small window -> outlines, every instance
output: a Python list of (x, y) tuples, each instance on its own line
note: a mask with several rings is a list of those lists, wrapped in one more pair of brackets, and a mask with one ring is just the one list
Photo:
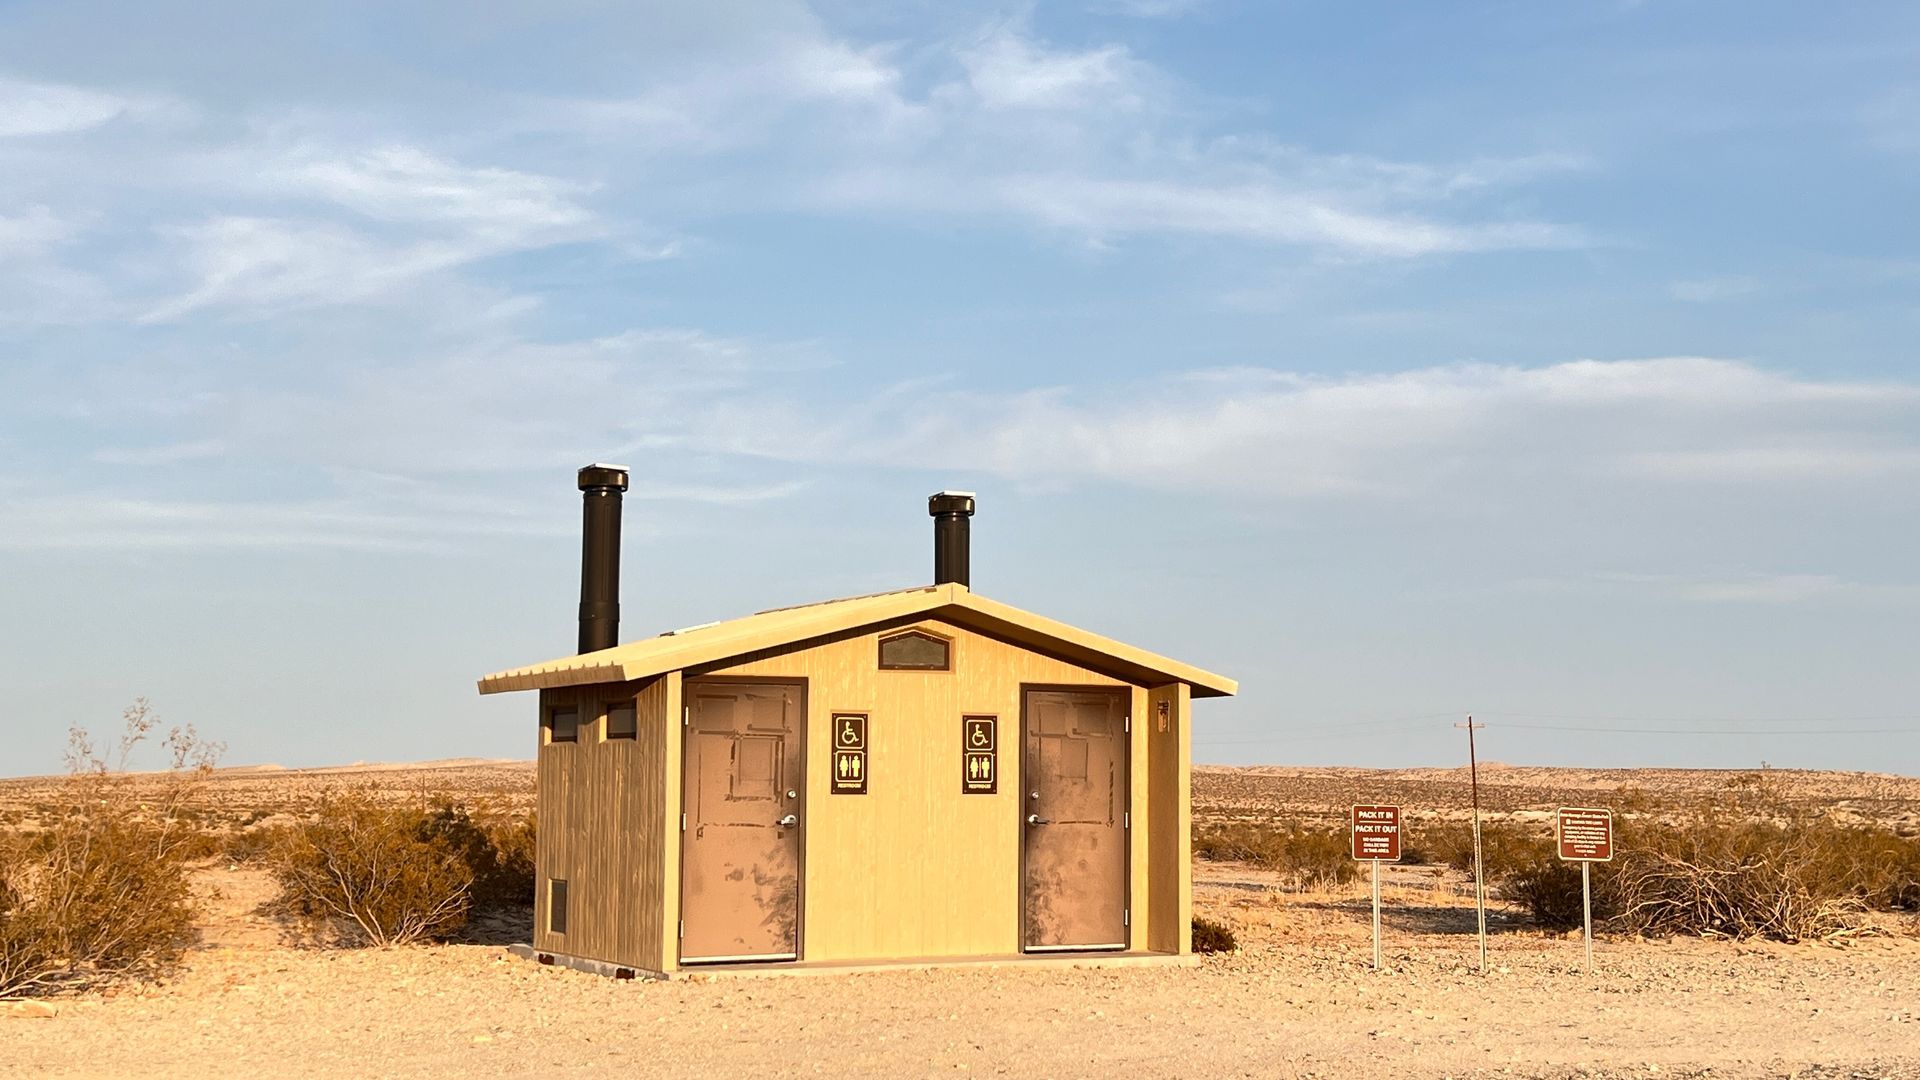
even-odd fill
[(608, 704), (605, 710), (606, 723), (605, 739), (634, 739), (636, 735), (636, 711), (633, 701)]
[(920, 631), (910, 631), (881, 639), (879, 643), (879, 667), (884, 670), (915, 670), (944, 671), (950, 668), (950, 643), (945, 639)]
[(554, 706), (549, 713), (550, 742), (578, 742), (579, 718), (579, 710), (577, 706)]
[(548, 928), (551, 933), (564, 934), (567, 930), (567, 909), (568, 887), (567, 881), (558, 879), (549, 879)]

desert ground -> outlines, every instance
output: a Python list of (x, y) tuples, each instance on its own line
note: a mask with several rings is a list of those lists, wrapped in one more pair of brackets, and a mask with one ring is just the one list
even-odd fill
[[(259, 908), (272, 886), (260, 869), (215, 861), (201, 870), (202, 941), (172, 980), (0, 1008), (0, 1077), (767, 1075), (1099, 1077), (1920, 1077), (1920, 937), (1901, 919), (1838, 946), (1600, 937), (1594, 975), (1582, 972), (1580, 941), (1535, 930), (1516, 907), (1493, 904), (1490, 972), (1478, 975), (1471, 884), (1443, 866), (1393, 866), (1385, 879), (1386, 971), (1370, 970), (1370, 916), (1365, 883), (1302, 891), (1262, 870), (1231, 863), (1196, 864), (1196, 910), (1236, 930), (1241, 948), (1182, 967), (1106, 969), (1023, 966), (625, 983), (515, 959), (503, 946), (526, 937), (525, 916), (485, 919), (460, 943), (383, 951), (303, 948)], [(1196, 817), (1202, 821), (1338, 815), (1353, 801), (1397, 801), (1408, 807), (1410, 842), (1422, 820), (1456, 818), (1466, 805), (1464, 770), (1199, 769), (1194, 778)], [(429, 766), (222, 770), (212, 800), (237, 822), (294, 813), (331, 784), (375, 782), (397, 793), (448, 791), (506, 806), (530, 806), (533, 774), (525, 762), (446, 762)], [(1525, 818), (1566, 802), (1602, 802), (1620, 790), (1707, 792), (1730, 774), (1669, 771), (1596, 772), (1483, 766), (1482, 799), (1493, 814)], [(1795, 797), (1912, 832), (1920, 818), (1920, 780), (1877, 775), (1775, 771)], [(0, 811), (30, 809), (38, 781), (0, 781)]]

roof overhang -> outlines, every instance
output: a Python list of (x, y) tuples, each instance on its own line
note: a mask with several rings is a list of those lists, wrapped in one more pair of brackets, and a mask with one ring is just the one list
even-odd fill
[(788, 646), (904, 619), (937, 618), (1144, 685), (1187, 682), (1195, 697), (1230, 696), (1238, 691), (1234, 680), (971, 593), (964, 585), (947, 584), (771, 611), (491, 674), (479, 679), (478, 690), (484, 694), (647, 679), (667, 672), (712, 665), (751, 652)]

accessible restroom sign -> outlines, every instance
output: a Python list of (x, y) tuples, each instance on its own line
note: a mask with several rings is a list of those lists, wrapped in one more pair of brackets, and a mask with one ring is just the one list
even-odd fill
[(834, 714), (833, 719), (833, 740), (832, 771), (830, 791), (835, 794), (867, 794), (868, 760), (868, 717), (863, 714)]
[(962, 794), (991, 794), (997, 792), (997, 718), (990, 716), (965, 716), (962, 725)]

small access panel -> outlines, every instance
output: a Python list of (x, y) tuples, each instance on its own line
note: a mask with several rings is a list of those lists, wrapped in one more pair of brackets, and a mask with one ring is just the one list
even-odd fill
[(1128, 774), (1129, 746), (1126, 690), (1032, 690), (1024, 692), (1022, 784), (1023, 850), (1022, 947), (1029, 952), (1126, 949), (1128, 941)]
[(804, 687), (800, 684), (688, 682), (683, 797), (681, 962), (694, 963), (794, 960), (799, 956), (804, 720)]

